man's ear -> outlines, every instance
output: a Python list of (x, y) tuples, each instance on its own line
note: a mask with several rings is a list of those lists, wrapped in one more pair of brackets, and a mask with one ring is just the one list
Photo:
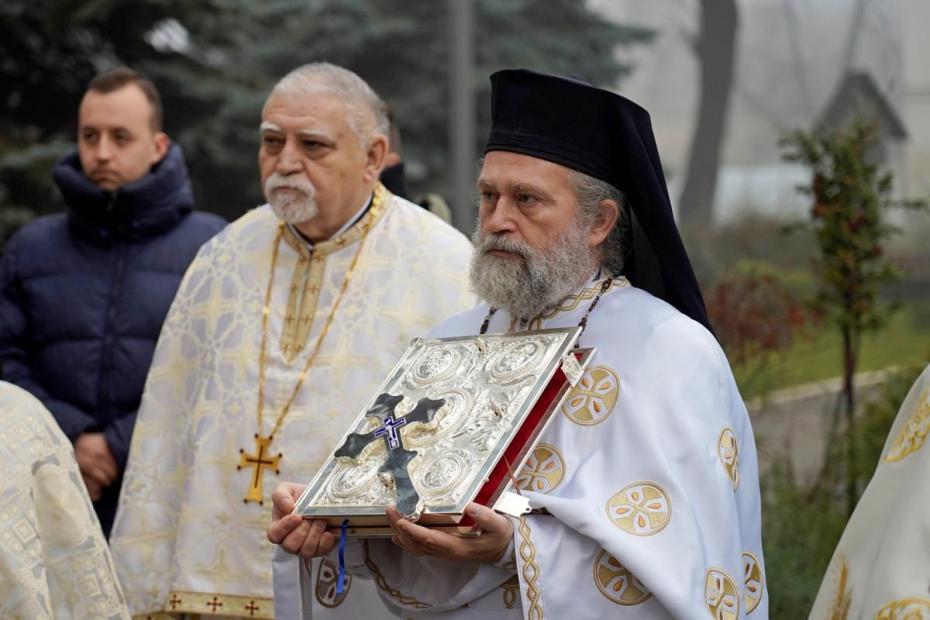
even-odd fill
[(386, 157), (388, 150), (388, 141), (385, 135), (377, 134), (372, 139), (366, 154), (366, 164), (364, 178), (366, 182), (377, 180), (384, 166)]
[(610, 199), (600, 201), (598, 213), (592, 225), (588, 240), (590, 248), (598, 246), (606, 240), (621, 216), (619, 205), (616, 200)]
[(151, 164), (153, 166), (161, 161), (167, 153), (171, 143), (169, 137), (163, 132), (158, 132), (154, 137), (155, 150)]

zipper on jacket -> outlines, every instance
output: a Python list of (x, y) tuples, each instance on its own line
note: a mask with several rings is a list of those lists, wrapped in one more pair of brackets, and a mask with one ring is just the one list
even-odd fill
[[(112, 387), (106, 379), (111, 373), (111, 366), (117, 339), (113, 333), (115, 329), (117, 303), (121, 298), (124, 285), (126, 258), (129, 244), (115, 237), (112, 242), (115, 249), (116, 259), (113, 266), (110, 285), (108, 290), (99, 373), (98, 374), (98, 392), (95, 419), (101, 427), (107, 426), (112, 420)], [(115, 202), (115, 193), (111, 204)]]

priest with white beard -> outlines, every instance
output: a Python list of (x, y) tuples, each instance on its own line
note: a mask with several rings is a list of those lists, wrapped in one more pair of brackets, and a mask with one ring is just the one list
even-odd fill
[(387, 149), (386, 105), (358, 75), (332, 64), (316, 63), (297, 68), (278, 82), (263, 106), (258, 161), (267, 204), (248, 212), (203, 247), (185, 276), (160, 336), (132, 440), (126, 476), (111, 541), (118, 574), (133, 614), (144, 618), (182, 615), (272, 618), (272, 545), (265, 537), (274, 482), (281, 479), (310, 480), (350, 423), (413, 338), (425, 335), (441, 318), (474, 304), (466, 280), (472, 248), (466, 237), (418, 206), (392, 195), (377, 181)]
[[(387, 509), (395, 534), (391, 540), (346, 541), (343, 565), (355, 582), (370, 578), (378, 588), (385, 609), (371, 609), (368, 617), (487, 619), (718, 618), (767, 618), (768, 599), (764, 578), (757, 460), (751, 425), (726, 359), (709, 329), (701, 295), (675, 225), (647, 111), (625, 98), (575, 80), (523, 70), (505, 70), (492, 75), (492, 128), (478, 182), (480, 208), (470, 280), (484, 303), (441, 324), (431, 335), (442, 337), (581, 326), (580, 346), (598, 349), (586, 373), (545, 432), (516, 481), (535, 511), (515, 520), (473, 503), (467, 510), (484, 532), (478, 538), (460, 538), (422, 527)], [(291, 512), (302, 486), (282, 482), (274, 492), (274, 518), (268, 530), (269, 539), (305, 559), (299, 575), (275, 571), (275, 596), (280, 618), (350, 618), (336, 599), (320, 596), (333, 581), (334, 557), (310, 561), (333, 552), (338, 542), (321, 521), (305, 522)]]

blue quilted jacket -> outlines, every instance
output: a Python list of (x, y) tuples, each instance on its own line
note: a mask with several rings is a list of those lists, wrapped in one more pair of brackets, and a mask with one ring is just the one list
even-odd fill
[[(181, 148), (175, 144), (146, 177), (111, 192), (99, 189), (83, 174), (76, 152), (64, 158), (55, 166), (54, 177), (68, 205), (68, 213), (42, 217), (22, 228), (8, 243), (0, 264), (0, 363), (2, 378), (31, 392), (46, 405), (72, 442), (83, 432), (102, 431), (120, 467), (125, 468), (136, 413), (160, 329), (184, 273), (200, 247), (226, 224), (219, 216), (193, 212), (193, 196)], [(95, 506), (105, 532), (110, 530), (119, 494), (119, 483), (108, 488)]]

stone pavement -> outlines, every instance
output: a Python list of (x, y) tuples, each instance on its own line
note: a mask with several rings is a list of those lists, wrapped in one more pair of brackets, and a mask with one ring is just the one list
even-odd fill
[[(759, 453), (760, 473), (766, 472), (777, 455), (787, 453), (791, 455), (798, 482), (808, 482), (816, 476), (823, 461), (826, 441), (841, 387), (841, 377), (802, 385), (773, 392), (763, 399), (753, 399), (747, 403)], [(857, 402), (862, 403), (875, 393), (888, 373), (895, 371), (894, 367), (885, 369), (857, 374), (855, 379)]]

